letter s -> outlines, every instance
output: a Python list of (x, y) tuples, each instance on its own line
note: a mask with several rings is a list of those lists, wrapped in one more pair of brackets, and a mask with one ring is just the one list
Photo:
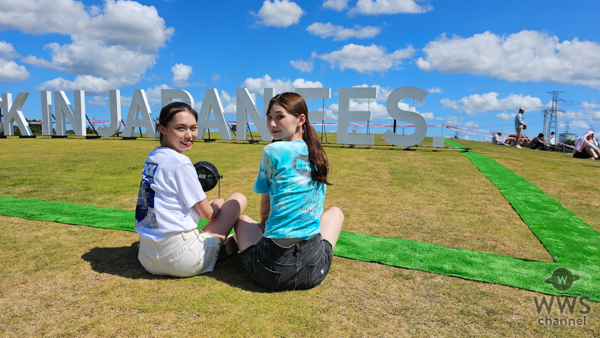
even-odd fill
[(388, 97), (386, 107), (390, 116), (399, 121), (414, 123), (415, 127), (415, 132), (410, 135), (398, 135), (388, 130), (381, 136), (384, 140), (394, 145), (401, 146), (411, 146), (416, 145), (421, 142), (425, 138), (427, 131), (427, 122), (419, 113), (403, 110), (398, 107), (398, 103), (403, 99), (408, 98), (416, 100), (420, 102), (429, 94), (425, 91), (416, 87), (409, 86), (405, 86), (395, 89)]
[(579, 300), (581, 305), (587, 309), (578, 311), (582, 314), (588, 314), (591, 312), (591, 308), (590, 305), (587, 304), (583, 301), (586, 300), (590, 301), (590, 298), (586, 296), (582, 296)]

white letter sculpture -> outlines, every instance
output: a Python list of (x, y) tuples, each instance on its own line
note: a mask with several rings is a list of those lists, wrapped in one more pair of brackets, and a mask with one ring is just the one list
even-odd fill
[(42, 135), (47, 136), (51, 136), (53, 132), (52, 131), (52, 120), (51, 116), (52, 108), (52, 100), (50, 91), (41, 91), (41, 97), (42, 119)]
[(350, 121), (372, 121), (372, 111), (349, 111), (350, 98), (370, 98), (375, 99), (377, 88), (373, 87), (366, 88), (362, 88), (339, 88), (339, 94), (338, 117), (338, 130), (337, 143), (340, 144), (367, 145), (374, 145), (374, 135), (350, 135), (348, 130)]
[(63, 91), (54, 91), (54, 100), (56, 124), (56, 134), (60, 136), (66, 136), (66, 120), (69, 120), (72, 128), (76, 135), (81, 136), (86, 136), (85, 119), (85, 96), (84, 91), (74, 90), (75, 110), (73, 113), (70, 102)]
[(173, 99), (179, 99), (183, 102), (189, 104), (193, 109), (194, 105), (194, 100), (191, 94), (185, 90), (177, 89), (161, 89), (161, 107), (163, 107), (172, 102), (173, 102)]
[[(155, 127), (151, 117), (151, 113), (146, 94), (144, 90), (138, 89), (134, 91), (127, 119), (123, 132), (123, 137), (132, 137), (135, 127), (145, 128), (149, 138), (157, 138)], [(142, 117), (141, 120), (137, 118), (139, 111)]]
[(247, 115), (249, 115), (254, 123), (256, 128), (259, 132), (261, 137), (264, 141), (271, 141), (272, 137), (268, 130), (265, 122), (258, 111), (250, 94), (246, 88), (238, 88), (236, 92), (236, 103), (237, 107), (236, 116), (237, 129), (236, 138), (239, 141), (245, 141), (247, 138), (246, 132), (247, 119)]
[(14, 136), (14, 131), (13, 122), (16, 122), (22, 135), (31, 136), (33, 135), (21, 110), (29, 94), (26, 92), (20, 92), (14, 102), (12, 100), (12, 93), (3, 93), (1, 103), (4, 114), (3, 124), (5, 136)]
[[(303, 97), (306, 101), (309, 99), (331, 99), (331, 88), (295, 88), (295, 92)], [(309, 111), (309, 121), (320, 121), (324, 122), (326, 119), (326, 115), (325, 111), (317, 111)]]
[(98, 127), (97, 130), (98, 134), (103, 137), (109, 137), (113, 135), (120, 130), (121, 124), (121, 109), (120, 90), (109, 90), (110, 104), (110, 117), (111, 125), (107, 128), (103, 126)]
[[(230, 130), (223, 114), (223, 107), (219, 96), (216, 89), (212, 88), (206, 89), (206, 91), (198, 119), (198, 139), (203, 139), (206, 129), (218, 129), (222, 140), (232, 140)], [(213, 111), (215, 118), (214, 120), (209, 120), (211, 110)]]
[(422, 142), (426, 135), (427, 131), (427, 123), (423, 116), (416, 112), (402, 110), (398, 107), (398, 103), (403, 99), (408, 98), (416, 100), (420, 103), (427, 96), (427, 92), (418, 88), (410, 86), (406, 86), (395, 89), (388, 97), (386, 105), (389, 115), (399, 121), (413, 123), (415, 127), (414, 133), (410, 135), (398, 135), (389, 130), (382, 135), (383, 140), (397, 146), (413, 146)]

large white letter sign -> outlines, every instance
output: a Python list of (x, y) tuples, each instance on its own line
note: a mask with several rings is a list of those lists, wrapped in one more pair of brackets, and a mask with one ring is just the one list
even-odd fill
[(337, 144), (343, 144), (366, 145), (374, 145), (374, 135), (350, 135), (348, 130), (350, 121), (372, 121), (372, 111), (349, 111), (350, 99), (353, 98), (370, 98), (375, 99), (377, 88), (373, 87), (366, 88), (339, 88), (339, 94)]
[(161, 89), (161, 107), (163, 107), (172, 102), (173, 102), (173, 99), (178, 99), (185, 103), (189, 104), (193, 109), (194, 105), (194, 100), (191, 94), (185, 90), (177, 89)]
[(239, 141), (245, 141), (247, 137), (246, 133), (247, 115), (251, 115), (250, 116), (261, 137), (265, 141), (271, 141), (272, 137), (267, 128), (266, 123), (261, 116), (256, 107), (254, 102), (246, 88), (237, 88), (236, 95), (236, 120), (237, 126), (236, 139)]
[[(331, 88), (295, 88), (295, 92), (300, 95), (303, 96), (305, 100), (312, 99), (331, 99)], [(309, 121), (326, 121), (326, 115), (325, 111), (319, 111), (309, 111)]]
[(42, 135), (47, 136), (52, 136), (52, 120), (51, 116), (52, 108), (52, 100), (50, 91), (41, 91), (42, 125)]
[(411, 123), (415, 125), (415, 130), (413, 134), (409, 135), (398, 135), (389, 130), (384, 133), (381, 137), (386, 141), (397, 146), (413, 146), (422, 142), (426, 135), (427, 131), (427, 123), (423, 116), (416, 112), (402, 110), (398, 107), (398, 103), (403, 99), (408, 98), (416, 100), (420, 103), (427, 96), (427, 92), (418, 88), (410, 86), (406, 86), (395, 89), (388, 97), (386, 105), (389, 115), (399, 121)]
[[(134, 129), (137, 127), (142, 127), (146, 129), (148, 137), (153, 138), (157, 138), (155, 127), (151, 117), (151, 112), (146, 95), (144, 90), (137, 89), (134, 91), (127, 119), (123, 132), (123, 137), (132, 137), (134, 133)], [(137, 118), (139, 111), (142, 117), (141, 120)]]
[(75, 134), (79, 136), (86, 136), (85, 119), (85, 96), (84, 91), (78, 90), (74, 90), (75, 110), (73, 113), (70, 102), (63, 91), (54, 91), (54, 100), (56, 124), (56, 134), (62, 136), (66, 136), (66, 120), (68, 119)]
[(103, 126), (98, 127), (97, 130), (98, 134), (103, 137), (109, 137), (113, 135), (120, 130), (121, 124), (121, 109), (120, 90), (109, 90), (110, 104), (110, 117), (111, 125), (107, 128)]
[(33, 136), (27, 122), (21, 110), (29, 94), (26, 92), (20, 92), (13, 103), (11, 93), (2, 93), (2, 99), (1, 103), (4, 114), (3, 124), (5, 136), (14, 136), (14, 131), (13, 122), (16, 122), (22, 135)]
[[(230, 130), (223, 114), (223, 107), (216, 89), (212, 88), (208, 88), (206, 91), (198, 119), (198, 139), (203, 139), (206, 129), (218, 129), (222, 140), (232, 140)], [(209, 120), (211, 110), (213, 111), (215, 118), (214, 120)]]
[(264, 88), (263, 93), (263, 105), (264, 109), (263, 110), (263, 114), (266, 116), (269, 104), (271, 99), (275, 96), (274, 92), (274, 88)]

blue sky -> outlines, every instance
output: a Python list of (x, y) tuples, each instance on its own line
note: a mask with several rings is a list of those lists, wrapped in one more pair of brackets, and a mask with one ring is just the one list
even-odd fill
[[(41, 118), (40, 90), (65, 90), (72, 103), (74, 89), (86, 90), (87, 116), (102, 120), (109, 120), (108, 89), (121, 89), (125, 118), (134, 89), (146, 89), (153, 112), (160, 109), (160, 88), (182, 88), (192, 93), (198, 110), (207, 88), (217, 88), (226, 112), (234, 113), (236, 88), (246, 87), (256, 98), (257, 107), (262, 111), (262, 87), (274, 87), (276, 92), (290, 91), (295, 87), (331, 87), (332, 99), (308, 101), (312, 111), (326, 106), (328, 120), (337, 121), (338, 91), (340, 87), (379, 86), (377, 100), (353, 100), (350, 109), (363, 110), (366, 105), (373, 111), (374, 123), (392, 123), (384, 107), (390, 90), (404, 86), (415, 86), (430, 92), (422, 103), (415, 102), (415, 108), (432, 125), (453, 125), (478, 129), (512, 132), (516, 110), (524, 106), (530, 135), (541, 132), (543, 120), (540, 110), (546, 109), (553, 96), (547, 92), (556, 91), (569, 103), (560, 102), (559, 126), (569, 125), (569, 132), (582, 135), (590, 126), (600, 127), (600, 28), (597, 20), (600, 4), (596, 1), (504, 1), (418, 0), (236, 1), (144, 1), (4, 0), (0, 6), (0, 93), (31, 92), (22, 110), (27, 118)], [(463, 134), (461, 138), (483, 140), (482, 136)], [(439, 135), (442, 128), (430, 128), (428, 135)], [(400, 108), (412, 107), (412, 101), (405, 99)], [(235, 114), (229, 114), (227, 120), (235, 120)], [(443, 135), (455, 135), (446, 129)]]

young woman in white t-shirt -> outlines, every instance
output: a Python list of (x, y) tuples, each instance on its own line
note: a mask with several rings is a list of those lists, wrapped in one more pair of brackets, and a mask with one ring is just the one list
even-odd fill
[[(164, 107), (161, 111), (158, 123), (161, 146), (152, 150), (148, 156), (144, 165), (137, 203), (135, 228), (140, 237), (140, 248), (138, 258), (146, 270), (152, 274), (186, 277), (212, 271), (221, 245), (246, 208), (247, 202), (246, 197), (240, 193), (234, 193), (225, 202), (223, 199), (207, 200), (191, 161), (182, 152), (190, 150), (198, 134), (197, 125), (198, 114), (188, 105), (182, 102), (174, 102)], [(197, 230), (199, 217), (210, 220), (201, 231)]]

